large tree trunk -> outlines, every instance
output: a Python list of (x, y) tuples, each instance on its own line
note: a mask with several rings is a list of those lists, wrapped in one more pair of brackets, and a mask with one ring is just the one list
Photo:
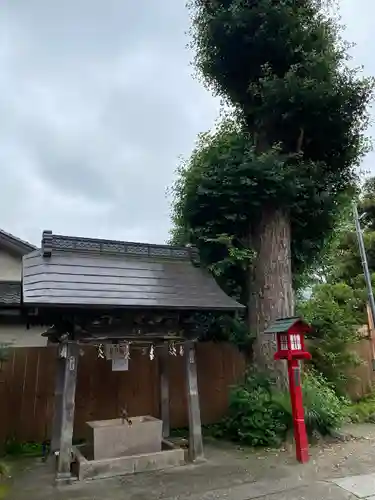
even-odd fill
[(277, 379), (278, 385), (282, 387), (287, 384), (285, 362), (274, 361), (273, 356), (276, 350), (276, 340), (273, 335), (263, 334), (266, 327), (275, 320), (279, 318), (293, 316), (294, 312), (294, 296), (292, 286), (291, 247), (291, 236), (290, 221), (287, 213), (280, 209), (273, 209), (268, 207), (263, 212), (258, 224), (252, 230), (252, 246), (257, 253), (250, 273), (249, 310), (249, 323), (250, 331), (257, 336), (254, 347), (254, 362), (260, 370), (270, 371)]

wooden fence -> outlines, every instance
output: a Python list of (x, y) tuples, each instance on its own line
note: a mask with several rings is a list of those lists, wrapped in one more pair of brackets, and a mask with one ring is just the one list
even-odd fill
[(348, 387), (348, 393), (353, 400), (357, 400), (373, 392), (375, 384), (374, 359), (374, 339), (369, 334), (369, 330), (366, 324), (358, 331), (361, 338), (359, 342), (353, 346), (352, 350), (357, 354), (362, 361), (362, 364), (349, 372), (353, 377)]
[[(120, 417), (120, 408), (127, 406), (130, 415), (147, 415), (160, 416), (159, 377), (157, 359), (151, 361), (139, 351), (133, 351), (128, 372), (112, 372), (111, 363), (97, 357), (97, 350), (92, 347), (84, 347), (84, 355), (79, 359), (74, 436), (78, 438), (86, 437), (86, 421)], [(53, 412), (56, 351), (52, 346), (43, 348), (18, 348), (11, 351), (9, 360), (0, 365), (0, 444), (7, 438), (14, 438), (18, 441), (41, 441), (50, 437)], [(217, 422), (226, 412), (228, 404), (229, 387), (242, 377), (245, 367), (245, 360), (235, 347), (229, 344), (203, 343), (197, 345), (198, 380), (199, 386), (202, 423), (206, 424)], [(169, 356), (170, 406), (171, 427), (187, 426), (187, 412), (184, 362), (180, 356)]]

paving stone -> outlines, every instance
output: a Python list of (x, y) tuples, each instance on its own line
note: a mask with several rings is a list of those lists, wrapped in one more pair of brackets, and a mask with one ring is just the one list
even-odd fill
[(359, 498), (367, 498), (371, 496), (375, 496), (375, 474), (364, 474), (366, 475), (351, 476), (339, 479), (335, 479), (333, 482), (345, 490), (355, 495)]
[[(296, 486), (296, 483), (292, 483), (280, 481), (267, 481), (269, 482), (249, 483), (227, 489), (216, 490), (197, 495), (178, 496), (178, 500), (258, 500), (256, 499), (268, 500), (356, 500), (352, 494), (333, 484), (325, 482), (317, 482), (313, 484), (307, 485)], [(177, 497), (172, 497), (165, 500), (177, 500)]]
[(331, 485), (327, 484), (316, 483), (316, 484), (303, 487), (295, 490), (291, 490), (259, 498), (259, 500), (334, 500), (355, 500), (358, 498), (334, 484)]

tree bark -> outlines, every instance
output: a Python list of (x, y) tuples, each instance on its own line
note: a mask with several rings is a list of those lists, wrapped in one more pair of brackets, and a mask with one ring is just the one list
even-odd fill
[(294, 316), (294, 296), (292, 286), (291, 247), (291, 232), (289, 215), (281, 209), (274, 209), (269, 207), (264, 209), (259, 221), (252, 229), (252, 246), (256, 252), (256, 256), (249, 277), (250, 284), (248, 310), (250, 331), (257, 336), (254, 347), (254, 361), (259, 370), (271, 372), (276, 379), (278, 386), (283, 387), (287, 384), (287, 376), (285, 363), (278, 361), (274, 361), (273, 356), (276, 350), (276, 340), (275, 336), (263, 333), (269, 324), (278, 318)]

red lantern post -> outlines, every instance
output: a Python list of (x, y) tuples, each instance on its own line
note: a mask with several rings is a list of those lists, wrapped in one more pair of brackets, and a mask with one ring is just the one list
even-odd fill
[(299, 462), (304, 463), (309, 461), (308, 444), (304, 415), (301, 381), (300, 370), (300, 360), (307, 360), (311, 359), (311, 354), (305, 350), (304, 335), (311, 330), (311, 326), (307, 324), (304, 320), (298, 317), (278, 319), (263, 332), (269, 334), (276, 334), (277, 340), (277, 351), (274, 356), (274, 360), (287, 360), (288, 366), (289, 387), (293, 417), (294, 433), (296, 448), (296, 457)]

